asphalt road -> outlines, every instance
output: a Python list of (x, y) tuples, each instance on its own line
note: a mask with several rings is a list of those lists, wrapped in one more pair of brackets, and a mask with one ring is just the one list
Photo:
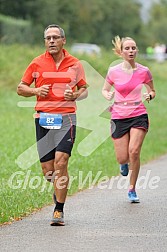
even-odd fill
[(67, 198), (65, 209), (65, 220), (66, 226), (62, 227), (52, 227), (49, 225), (53, 209), (53, 206), (45, 207), (40, 211), (10, 225), (0, 227), (0, 251), (5, 252), (43, 252), (47, 251), (50, 252), (54, 251), (58, 252), (77, 251), (91, 252), (98, 251), (125, 252), (147, 252), (167, 252), (167, 189), (167, 154), (159, 159), (142, 166), (139, 177), (140, 181), (138, 185), (139, 189), (137, 190), (140, 200), (140, 204), (132, 204), (128, 202), (127, 195), (127, 189), (121, 189), (121, 186), (125, 185), (121, 176), (107, 183), (101, 184), (101, 187), (107, 187), (102, 189), (97, 186), (92, 189), (88, 189), (73, 196)]

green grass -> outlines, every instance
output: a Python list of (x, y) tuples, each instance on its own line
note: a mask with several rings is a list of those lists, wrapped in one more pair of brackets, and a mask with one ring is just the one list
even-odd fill
[[(19, 101), (25, 101), (34, 100), (34, 98), (28, 98), (19, 97), (16, 93), (16, 89), (25, 68), (32, 58), (43, 52), (41, 48), (20, 47), (16, 45), (6, 47), (0, 46), (1, 53), (0, 60), (1, 69), (0, 70), (1, 77), (0, 84), (1, 90), (0, 94), (1, 112), (0, 121), (1, 119), (0, 175), (0, 223), (9, 222), (26, 215), (44, 206), (52, 203), (52, 188), (49, 183), (44, 180), (39, 161), (36, 162), (28, 168), (24, 169), (15, 162), (22, 153), (35, 143), (35, 131), (33, 115), (34, 111), (33, 108), (21, 108), (17, 105)], [(110, 136), (88, 156), (84, 156), (79, 153), (78, 148), (80, 144), (91, 132), (89, 127), (77, 127), (77, 137), (72, 156), (69, 163), (69, 172), (70, 176), (76, 177), (69, 189), (68, 195), (71, 195), (85, 188), (89, 185), (88, 180), (83, 187), (79, 187), (79, 174), (82, 174), (82, 182), (91, 170), (92, 172), (92, 180), (97, 177), (98, 171), (101, 171), (100, 177), (105, 176), (111, 177), (119, 173), (118, 165), (115, 158), (113, 146)], [(165, 76), (167, 63), (159, 65), (154, 62), (146, 62), (153, 74), (157, 95), (156, 99), (147, 104), (150, 120), (150, 129), (142, 148), (141, 159), (142, 164), (154, 159), (167, 152), (167, 146), (166, 141), (167, 129), (166, 124), (167, 120), (166, 105), (166, 97), (167, 89)], [(104, 59), (99, 59), (97, 65), (97, 59), (84, 58), (104, 77), (111, 60), (109, 54), (104, 51)], [(92, 90), (96, 93), (90, 92), (90, 99), (96, 104), (101, 95), (99, 92), (101, 83), (95, 82)], [(89, 109), (91, 117), (91, 125), (95, 125), (100, 131), (100, 120), (90, 111), (95, 109), (90, 107), (85, 111), (85, 118)], [(104, 128), (104, 131), (109, 131), (109, 114), (104, 112), (101, 116), (108, 119), (108, 128)], [(97, 134), (96, 138), (100, 137)], [(94, 78), (93, 81), (98, 79)], [(11, 180), (14, 175), (16, 176)]]

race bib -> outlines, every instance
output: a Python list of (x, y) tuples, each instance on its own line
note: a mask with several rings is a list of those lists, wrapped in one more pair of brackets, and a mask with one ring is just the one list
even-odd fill
[(60, 114), (54, 114), (44, 113), (40, 113), (39, 122), (40, 126), (47, 129), (60, 129), (62, 126), (62, 115)]

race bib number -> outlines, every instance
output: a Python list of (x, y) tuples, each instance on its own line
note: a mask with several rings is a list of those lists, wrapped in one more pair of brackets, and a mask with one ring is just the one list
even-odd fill
[(62, 126), (62, 115), (60, 114), (54, 114), (44, 113), (40, 113), (39, 122), (40, 126), (47, 129), (60, 129)]

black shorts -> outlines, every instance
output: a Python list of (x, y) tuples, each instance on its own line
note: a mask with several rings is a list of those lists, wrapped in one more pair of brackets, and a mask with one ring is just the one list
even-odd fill
[(55, 158), (55, 152), (58, 151), (63, 152), (69, 154), (71, 157), (71, 153), (75, 139), (76, 135), (76, 115), (74, 114), (63, 115), (63, 121), (61, 129), (46, 129), (40, 126), (39, 123), (39, 118), (35, 119), (36, 128), (36, 132), (37, 148), (39, 156), (40, 162), (46, 162)]
[(149, 125), (148, 115), (146, 114), (144, 114), (142, 115), (130, 118), (122, 119), (112, 119), (111, 122), (111, 132), (112, 138), (117, 139), (115, 138), (120, 138), (125, 134), (129, 132), (131, 128), (138, 128), (142, 129), (146, 131), (148, 131)]

